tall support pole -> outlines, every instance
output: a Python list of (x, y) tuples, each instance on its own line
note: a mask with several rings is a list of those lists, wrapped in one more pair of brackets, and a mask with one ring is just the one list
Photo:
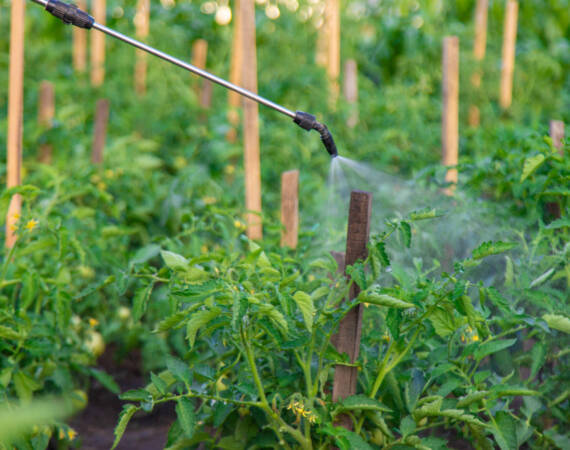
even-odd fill
[[(487, 29), (488, 7), (488, 0), (477, 0), (475, 16), (475, 35), (473, 51), (474, 58), (478, 66), (472, 76), (471, 83), (477, 91), (481, 85), (482, 71), (479, 63), (484, 59), (486, 51)], [(480, 111), (478, 105), (471, 105), (469, 111), (469, 126), (478, 127), (480, 123)]]
[[(244, 122), (243, 127), (244, 149), (245, 196), (247, 235), (250, 239), (262, 239), (261, 204), (261, 185), (260, 162), (259, 133), (258, 104), (251, 100), (243, 98)], [(240, 0), (241, 19), (243, 37), (242, 58), (242, 84), (245, 89), (257, 93), (257, 68), (254, 0)]]
[(281, 221), (284, 228), (281, 239), (281, 246), (286, 246), (294, 249), (297, 247), (298, 239), (299, 215), (298, 197), (299, 177), (299, 170), (291, 170), (282, 173), (281, 180)]
[[(87, 69), (87, 33), (89, 32), (85, 29), (77, 27), (72, 27), (73, 39), (73, 52), (72, 50), (73, 66), (74, 70), (79, 73), (84, 73)], [(76, 4), (79, 9), (86, 11), (87, 9), (87, 4), (86, 0), (77, 0)]]
[(358, 73), (356, 61), (351, 58), (344, 63), (344, 78), (343, 91), (345, 99), (349, 104), (350, 110), (349, 116), (347, 120), (347, 127), (354, 128), (358, 122)]
[[(372, 194), (364, 191), (352, 191), (350, 200), (345, 261), (345, 267), (352, 265), (359, 260), (363, 260), (368, 256), (367, 245), (369, 239), (370, 223), (372, 204)], [(360, 344), (362, 316), (362, 305), (358, 305), (349, 312), (340, 323), (339, 330), (334, 340), (336, 346), (339, 353), (347, 353), (350, 362), (354, 363), (358, 357)], [(335, 369), (333, 388), (333, 401), (338, 401), (356, 393), (357, 371), (356, 367), (337, 365)], [(353, 282), (349, 294), (350, 299), (356, 298), (360, 291), (357, 284)], [(350, 428), (352, 422), (348, 416), (342, 416), (340, 423), (346, 428)]]
[[(12, 0), (11, 9), (10, 36), (9, 90), (8, 97), (8, 120), (7, 143), (7, 189), (21, 185), (22, 145), (23, 123), (24, 40), (25, 22), (25, 0)], [(21, 212), (21, 197), (17, 194), (11, 198), (6, 220), (6, 233), (5, 244), (7, 248), (12, 248), (16, 241), (15, 226)]]
[(327, 72), (330, 84), (331, 100), (334, 104), (338, 98), (339, 90), (339, 86), (338, 82), (340, 73), (340, 0), (326, 0), (326, 23), (328, 34), (328, 47), (327, 68)]
[(551, 120), (549, 126), (549, 134), (552, 140), (554, 147), (558, 149), (561, 155), (564, 156), (563, 151), (562, 145), (562, 141), (565, 136), (565, 125), (563, 121), (559, 120)]
[(503, 109), (507, 109), (511, 106), (512, 100), (512, 95), (513, 81), (515, 62), (515, 54), (517, 27), (518, 7), (518, 2), (514, 0), (507, 0), (506, 7), (502, 52), (502, 66), (500, 92), (500, 105)]
[[(207, 62), (208, 42), (203, 39), (197, 39), (192, 46), (192, 65), (205, 71)], [(194, 80), (194, 91), (199, 100), (200, 106), (204, 108), (209, 107), (211, 96), (211, 83), (207, 80), (202, 79), (198, 80)]]
[[(443, 75), (442, 82), (443, 104), (442, 127), (442, 164), (445, 166), (456, 166), (458, 162), (458, 144), (459, 140), (458, 127), (459, 79), (459, 38), (455, 36), (444, 37), (443, 46)], [(452, 168), (447, 171), (445, 180), (454, 184), (444, 192), (451, 195), (458, 178), (457, 169)]]
[[(232, 50), (230, 66), (230, 82), (236, 85), (241, 85), (243, 52), (243, 28), (241, 16), (241, 0), (235, 0), (234, 7), (235, 12), (233, 20), (233, 31)], [(226, 138), (231, 142), (235, 142), (237, 135), (236, 129), (239, 123), (239, 109), (241, 105), (241, 98), (239, 94), (230, 90), (228, 94), (228, 102), (229, 106), (228, 113), (228, 120), (231, 126)]]
[[(97, 32), (92, 34), (91, 39), (91, 82), (93, 86), (98, 87), (103, 84), (105, 75), (105, 34), (103, 33)], [(106, 0), (93, 0), (93, 16), (96, 22), (102, 25), (106, 25)]]
[[(135, 17), (136, 35), (140, 40), (144, 42), (148, 36), (150, 23), (150, 0), (138, 0), (137, 7), (137, 12)], [(146, 92), (147, 58), (147, 53), (141, 50), (137, 49), (136, 52), (135, 73), (134, 78), (135, 92), (139, 95), (144, 95)]]
[[(52, 128), (55, 111), (55, 92), (53, 84), (47, 81), (42, 81), (40, 85), (38, 108), (38, 122), (41, 127), (46, 130)], [(38, 159), (41, 163), (51, 164), (52, 160), (52, 145), (48, 143), (40, 145)]]

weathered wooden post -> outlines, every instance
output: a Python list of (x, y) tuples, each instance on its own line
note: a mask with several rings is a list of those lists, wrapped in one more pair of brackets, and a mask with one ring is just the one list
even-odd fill
[[(91, 84), (96, 87), (103, 85), (105, 74), (105, 34), (100, 32), (94, 32), (91, 36)], [(93, 0), (93, 16), (96, 22), (102, 25), (106, 25), (106, 0)]]
[[(38, 122), (41, 127), (46, 130), (52, 128), (55, 111), (55, 93), (53, 84), (47, 81), (42, 81), (40, 85), (38, 107)], [(47, 164), (51, 164), (52, 160), (52, 146), (48, 142), (39, 146), (38, 160), (43, 163)]]
[[(233, 33), (232, 50), (230, 68), (230, 82), (237, 85), (241, 85), (243, 52), (243, 27), (241, 17), (241, 0), (235, 0), (234, 7), (235, 14), (233, 20)], [(229, 106), (228, 113), (228, 120), (231, 127), (225, 138), (230, 142), (235, 142), (237, 137), (237, 127), (239, 123), (239, 109), (241, 105), (241, 98), (239, 94), (230, 90), (228, 94), (228, 102)]]
[(99, 165), (103, 163), (103, 156), (106, 138), (108, 120), (109, 116), (109, 100), (105, 99), (99, 99), (96, 104), (96, 108), (93, 143), (91, 163)]
[(327, 72), (329, 80), (331, 96), (331, 102), (335, 103), (338, 98), (339, 90), (338, 80), (340, 73), (340, 0), (326, 0), (326, 22), (328, 38)]
[[(363, 260), (368, 256), (367, 245), (369, 239), (370, 223), (372, 204), (372, 193), (356, 190), (351, 192), (351, 196), (349, 209), (348, 226), (345, 259), (345, 267), (352, 265), (358, 260)], [(347, 353), (352, 364), (358, 357), (360, 344), (362, 315), (362, 305), (357, 305), (341, 321), (338, 332), (334, 340), (336, 346), (339, 353)], [(333, 402), (345, 398), (356, 393), (357, 371), (356, 367), (336, 365), (333, 386)], [(357, 284), (353, 282), (349, 294), (350, 299), (356, 298), (360, 291)], [(340, 424), (346, 428), (351, 428), (351, 420), (346, 416), (342, 416)]]
[[(79, 27), (72, 27), (72, 34), (73, 44), (72, 53), (73, 67), (76, 72), (83, 73), (87, 70), (87, 30)], [(87, 3), (86, 0), (77, 0), (76, 4), (79, 9), (86, 11), (87, 7)]]
[[(444, 37), (443, 46), (443, 66), (442, 70), (443, 74), (442, 82), (443, 104), (442, 127), (442, 164), (445, 166), (456, 166), (458, 162), (458, 143), (459, 139), (458, 130), (458, 107), (459, 85), (459, 38), (455, 36)], [(451, 195), (457, 182), (458, 177), (457, 168), (448, 169), (445, 180), (454, 184), (444, 191), (447, 195)]]
[[(203, 70), (206, 69), (208, 45), (208, 42), (203, 39), (197, 39), (192, 46), (192, 64), (198, 68)], [(205, 79), (194, 79), (194, 91), (199, 101), (200, 106), (207, 109), (210, 105), (211, 97), (211, 82)]]
[(281, 246), (286, 246), (294, 249), (297, 247), (298, 237), (299, 215), (298, 198), (299, 170), (291, 170), (282, 173), (281, 180), (281, 221), (284, 228), (281, 239)]
[(347, 122), (347, 126), (351, 128), (355, 127), (358, 122), (358, 76), (356, 60), (350, 59), (345, 62), (344, 69), (344, 83), (343, 88), (344, 96), (350, 107), (350, 113)]
[[(475, 16), (475, 37), (474, 41), (473, 54), (475, 61), (479, 64), (484, 58), (486, 50), (487, 21), (488, 13), (488, 0), (477, 0)], [(471, 105), (469, 111), (469, 125), (473, 127), (478, 127), (480, 123), (480, 113), (478, 105)], [(475, 89), (479, 90), (481, 83), (482, 73), (480, 65), (478, 66), (472, 76), (471, 82)]]
[[(549, 126), (549, 134), (552, 140), (553, 146), (558, 149), (561, 156), (564, 156), (564, 153), (562, 145), (562, 139), (564, 139), (565, 130), (564, 129), (564, 122), (559, 120), (551, 120)], [(547, 202), (545, 206), (546, 210), (549, 214), (551, 218), (555, 220), (561, 218), (561, 208), (559, 202), (553, 201), (555, 202)]]
[(504, 25), (504, 30), (502, 52), (502, 66), (500, 92), (500, 105), (503, 109), (507, 109), (511, 106), (512, 100), (513, 79), (515, 62), (515, 52), (517, 28), (518, 2), (514, 0), (507, 0)]
[[(24, 65), (24, 42), (25, 20), (25, 0), (12, 0), (11, 5), (10, 34), (9, 90), (8, 97), (8, 119), (7, 142), (7, 189), (21, 185), (22, 142), (23, 124), (23, 99)], [(6, 231), (5, 244), (7, 248), (12, 248), (16, 241), (15, 226), (21, 212), (21, 198), (19, 194), (12, 196), (6, 218)]]
[[(243, 98), (244, 121), (243, 126), (244, 152), (245, 192), (247, 235), (250, 239), (262, 239), (261, 204), (261, 186), (259, 136), (258, 105), (255, 101)], [(257, 68), (254, 0), (240, 0), (240, 19), (242, 26), (242, 84), (245, 89), (257, 93)]]
[[(149, 34), (150, 18), (150, 0), (138, 0), (137, 7), (137, 12), (135, 16), (136, 35), (140, 40), (144, 42)], [(139, 95), (143, 96), (146, 92), (147, 57), (147, 53), (137, 49), (136, 54), (135, 71), (134, 78), (135, 92)]]

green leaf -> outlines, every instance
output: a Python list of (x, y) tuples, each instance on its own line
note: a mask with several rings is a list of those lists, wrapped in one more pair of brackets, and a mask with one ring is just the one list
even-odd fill
[(493, 287), (489, 287), (487, 290), (488, 296), (492, 303), (505, 313), (511, 313), (511, 306), (508, 300), (504, 297), (502, 295), (498, 290)]
[(151, 244), (141, 248), (136, 252), (132, 258), (129, 263), (131, 265), (144, 263), (153, 258), (157, 256), (160, 252), (160, 246), (155, 244)]
[(133, 416), (139, 409), (135, 405), (129, 404), (124, 406), (122, 411), (119, 417), (118, 423), (114, 431), (115, 439), (111, 450), (115, 449), (119, 443), (124, 433), (129, 422)]
[(313, 301), (310, 295), (302, 291), (298, 291), (294, 294), (293, 298), (296, 304), (301, 311), (304, 319), (305, 325), (308, 331), (312, 333), (313, 318), (315, 311)]
[(539, 154), (532, 157), (526, 158), (524, 162), (522, 174), (520, 180), (521, 183), (526, 179), (533, 173), (542, 165), (545, 160), (545, 156), (543, 154)]
[(202, 310), (197, 312), (193, 314), (187, 324), (186, 333), (186, 337), (189, 341), (191, 350), (195, 342), (196, 335), (199, 329), (205, 326), (212, 320), (219, 316), (220, 312), (219, 307), (211, 310)]
[(343, 436), (348, 442), (352, 450), (373, 450), (373, 448), (365, 441), (363, 439), (360, 435), (355, 433), (351, 431), (347, 431), (347, 433)]
[(375, 399), (370, 398), (365, 395), (361, 394), (356, 394), (348, 397), (340, 401), (340, 407), (339, 411), (355, 410), (370, 411), (391, 412), (392, 410), (382, 403)]
[(474, 353), (475, 359), (479, 361), (485, 357), (510, 347), (516, 342), (516, 339), (508, 339), (506, 340), (500, 340), (487, 342), (480, 344)]
[(25, 402), (31, 400), (34, 392), (42, 388), (42, 384), (22, 371), (18, 371), (13, 375), (14, 387), (19, 399)]
[(171, 329), (180, 327), (187, 319), (189, 314), (188, 310), (181, 310), (158, 323), (154, 331), (158, 333), (166, 331)]
[(554, 329), (570, 334), (570, 319), (564, 316), (553, 314), (546, 314), (541, 317), (545, 320), (550, 329)]
[(449, 336), (455, 332), (456, 328), (453, 317), (450, 313), (443, 309), (436, 309), (428, 318), (434, 327), (435, 331), (439, 336), (443, 338)]
[(553, 221), (548, 225), (544, 228), (549, 229), (558, 229), (563, 228), (570, 227), (570, 217), (565, 217)]
[(457, 404), (457, 407), (462, 408), (463, 408), (473, 403), (478, 402), (488, 397), (490, 393), (486, 390), (482, 390), (484, 391), (476, 391), (467, 395), (467, 396), (460, 398)]
[(330, 274), (336, 273), (338, 269), (338, 265), (332, 256), (325, 258), (320, 258), (313, 261), (309, 264), (309, 268), (313, 269), (318, 268), (323, 269)]
[(322, 297), (327, 296), (330, 291), (330, 287), (326, 286), (321, 286), (312, 292), (311, 295), (312, 300), (315, 301)]
[(192, 383), (192, 373), (187, 363), (180, 360), (171, 356), (167, 356), (166, 363), (167, 368), (175, 377), (189, 387)]
[(93, 369), (89, 369), (89, 373), (107, 389), (111, 392), (118, 395), (121, 390), (119, 386), (111, 375), (101, 370), (92, 368)]
[(404, 244), (407, 248), (411, 248), (412, 233), (410, 224), (406, 222), (400, 222), (399, 227), (400, 230), (402, 235)]
[(121, 394), (119, 397), (121, 400), (135, 402), (145, 402), (152, 401), (152, 396), (150, 392), (144, 389), (132, 389), (134, 390), (129, 390)]
[(442, 213), (436, 211), (436, 209), (423, 209), (425, 210), (415, 211), (410, 214), (410, 219), (414, 221), (424, 220), (439, 217), (443, 215)]
[(366, 277), (363, 264), (360, 262), (356, 262), (354, 265), (347, 267), (346, 272), (351, 278), (358, 286), (361, 290), (365, 290), (367, 288), (366, 283)]
[(439, 396), (439, 398), (437, 398), (431, 402), (424, 404), (420, 408), (416, 408), (413, 412), (413, 416), (416, 421), (418, 421), (425, 417), (433, 416), (437, 416), (440, 412), (443, 400), (443, 397)]
[(154, 285), (153, 281), (144, 288), (139, 288), (136, 292), (133, 301), (132, 315), (134, 320), (136, 321), (140, 320), (143, 315), (146, 311), (148, 305), (148, 301), (151, 295)]
[(534, 379), (537, 374), (546, 361), (546, 357), (547, 351), (545, 344), (542, 342), (536, 342), (533, 346), (531, 353), (531, 369), (530, 380)]
[(160, 253), (165, 263), (171, 270), (176, 271), (185, 271), (189, 269), (189, 263), (186, 258), (180, 255), (163, 249)]
[(532, 288), (537, 286), (543, 283), (549, 279), (556, 269), (553, 267), (534, 280), (530, 283), (529, 288)]
[(191, 438), (194, 434), (196, 430), (196, 417), (195, 413), (194, 406), (191, 400), (185, 397), (183, 397), (178, 399), (176, 406), (176, 411), (179, 423), (183, 431), (187, 438)]
[(365, 291), (360, 293), (358, 297), (358, 301), (362, 303), (368, 303), (373, 304), (379, 306), (385, 306), (391, 308), (397, 308), (402, 309), (415, 308), (417, 307), (413, 304), (386, 294), (380, 294), (375, 292)]
[(502, 411), (496, 413), (495, 419), (497, 426), (491, 429), (497, 443), (502, 450), (515, 450), (519, 449), (516, 432), (516, 423), (514, 418), (509, 413)]
[(497, 241), (496, 242), (488, 241), (481, 244), (480, 246), (473, 250), (472, 255), (473, 259), (477, 260), (492, 255), (499, 254), (514, 248), (518, 246), (518, 243)]
[(288, 333), (288, 325), (286, 320), (284, 316), (277, 308), (272, 305), (268, 304), (264, 304), (259, 306), (259, 311), (263, 314), (267, 316), (285, 335)]
[(150, 377), (151, 375), (151, 381), (161, 395), (165, 395), (167, 393), (168, 387), (166, 382), (160, 377), (151, 372)]
[(386, 267), (390, 266), (390, 259), (386, 250), (386, 246), (385, 242), (378, 242), (375, 247), (378, 253), (379, 258), (383, 266)]
[(6, 326), (0, 325), (0, 337), (1, 339), (14, 340), (19, 340), (21, 337), (19, 333), (15, 330), (11, 328)]
[(478, 419), (476, 419), (473, 415), (469, 414), (465, 414), (464, 410), (456, 409), (447, 409), (439, 412), (437, 416), (453, 418), (457, 420), (465, 422), (473, 425), (484, 426), (486, 425)]

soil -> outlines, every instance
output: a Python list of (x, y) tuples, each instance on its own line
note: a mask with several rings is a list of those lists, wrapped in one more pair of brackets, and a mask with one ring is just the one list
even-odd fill
[[(83, 450), (109, 450), (112, 446), (114, 439), (114, 430), (124, 402), (118, 399), (117, 395), (110, 392), (95, 380), (88, 391), (88, 406), (70, 422), (70, 426), (78, 432), (77, 447)], [(170, 426), (175, 420), (174, 406), (167, 403), (156, 406), (151, 414), (135, 415), (131, 420), (117, 448), (121, 450), (162, 450), (165, 446), (168, 431)], [(141, 371), (142, 364), (140, 352), (133, 351), (120, 360), (116, 360), (116, 349), (110, 347), (98, 361), (98, 368), (110, 374), (120, 386), (122, 392), (131, 389), (139, 388), (145, 384)]]

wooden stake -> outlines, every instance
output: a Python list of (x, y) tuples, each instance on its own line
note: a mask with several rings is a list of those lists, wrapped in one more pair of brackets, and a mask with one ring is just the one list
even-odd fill
[[(241, 85), (243, 52), (243, 28), (241, 16), (241, 0), (235, 0), (234, 9), (235, 13), (233, 19), (233, 33), (232, 50), (230, 68), (230, 82), (237, 85)], [(239, 123), (239, 109), (241, 105), (241, 96), (237, 93), (230, 90), (228, 93), (228, 102), (229, 106), (228, 113), (228, 120), (231, 126), (225, 138), (230, 142), (236, 142), (237, 134), (236, 128)]]
[[(12, 0), (11, 7), (10, 32), (9, 88), (8, 99), (7, 160), (7, 189), (21, 185), (22, 140), (23, 126), (23, 99), (24, 65), (24, 42), (25, 20), (25, 0)], [(21, 196), (17, 194), (11, 198), (6, 219), (6, 233), (5, 244), (7, 248), (12, 248), (16, 241), (15, 226), (21, 212)]]
[(327, 28), (328, 40), (327, 72), (329, 79), (331, 96), (331, 100), (334, 104), (338, 98), (339, 88), (338, 81), (340, 73), (340, 0), (327, 0), (326, 5)]
[(108, 120), (109, 116), (109, 100), (105, 99), (100, 99), (97, 101), (96, 108), (93, 143), (92, 154), (92, 163), (98, 165), (103, 163), (103, 156), (106, 138)]
[(325, 8), (325, 15), (324, 20), (322, 24), (319, 28), (317, 33), (317, 37), (315, 57), (315, 61), (318, 66), (325, 68), (328, 66), (328, 20)]
[(298, 196), (299, 174), (299, 170), (290, 170), (282, 173), (281, 180), (281, 222), (285, 228), (282, 233), (281, 242), (281, 246), (287, 246), (293, 249), (297, 248), (299, 219), (298, 206)]
[(506, 11), (504, 25), (504, 31), (502, 51), (502, 67), (500, 93), (500, 106), (504, 109), (508, 109), (512, 102), (512, 93), (515, 58), (515, 51), (517, 28), (518, 2), (513, 0), (508, 0), (506, 4)]
[[(85, 72), (87, 68), (87, 30), (77, 27), (72, 27), (73, 39), (73, 66), (75, 71), (81, 73)], [(87, 2), (84, 0), (77, 0), (76, 4), (78, 8), (84, 11), (87, 9)]]
[[(52, 128), (53, 121), (55, 113), (55, 93), (53, 84), (47, 81), (41, 81), (40, 88), (38, 110), (38, 122), (41, 127), (46, 130)], [(41, 163), (51, 164), (52, 160), (52, 146), (47, 143), (40, 145), (38, 159)]]
[[(145, 41), (149, 33), (150, 11), (150, 0), (138, 0), (137, 7), (137, 12), (135, 16), (136, 35), (141, 41)], [(135, 78), (134, 82), (135, 86), (135, 92), (139, 95), (144, 95), (146, 92), (147, 57), (146, 52), (136, 49)]]
[[(244, 148), (245, 194), (247, 235), (251, 239), (262, 239), (261, 208), (261, 186), (259, 140), (258, 103), (243, 97), (244, 122), (243, 126)], [(241, 17), (243, 45), (242, 52), (242, 84), (244, 88), (253, 92), (257, 92), (257, 74), (256, 41), (254, 0), (240, 0)]]
[[(446, 166), (456, 166), (458, 161), (458, 106), (459, 84), (459, 38), (455, 36), (444, 37), (443, 46), (443, 77), (442, 81), (443, 103), (442, 130), (442, 163)], [(457, 169), (448, 169), (445, 180), (452, 183), (457, 183)], [(444, 190), (449, 196), (453, 191), (453, 187)]]
[[(475, 35), (473, 52), (475, 61), (479, 62), (483, 60), (485, 55), (486, 49), (487, 26), (488, 8), (488, 0), (477, 0), (475, 16)], [(478, 127), (480, 123), (480, 112), (478, 106), (474, 105), (471, 105), (469, 111), (469, 125), (473, 127)], [(480, 87), (482, 75), (480, 66), (478, 67), (472, 76), (471, 81), (473, 86), (477, 89)]]
[(344, 69), (344, 87), (343, 85), (344, 96), (350, 107), (350, 114), (346, 124), (352, 129), (358, 122), (358, 77), (356, 61), (352, 59), (350, 59), (345, 62)]
[[(198, 39), (193, 43), (192, 50), (192, 64), (202, 70), (206, 69), (208, 45), (208, 42), (203, 39)], [(203, 79), (194, 79), (194, 91), (199, 100), (200, 106), (207, 109), (210, 105), (212, 88), (210, 81)]]
[[(351, 192), (345, 260), (345, 267), (352, 265), (358, 260), (363, 260), (368, 256), (367, 245), (369, 238), (370, 223), (372, 204), (372, 193), (356, 190)], [(345, 316), (341, 322), (335, 340), (339, 353), (347, 353), (352, 364), (358, 358), (360, 343), (362, 315), (362, 305), (358, 305)], [(333, 401), (338, 401), (356, 393), (357, 371), (356, 367), (336, 365), (333, 386)], [(360, 291), (358, 284), (352, 283), (348, 298), (353, 299), (357, 297)], [(346, 428), (351, 428), (351, 420), (346, 416), (339, 421)]]
[[(105, 34), (96, 30), (91, 36), (91, 84), (96, 87), (103, 85), (105, 74)], [(106, 25), (106, 0), (93, 0), (93, 16), (95, 21), (102, 25)]]
[(560, 120), (551, 120), (549, 126), (549, 133), (551, 138), (553, 142), (554, 147), (558, 149), (561, 155), (564, 156), (563, 152), (562, 141), (565, 136), (565, 129), (564, 122)]

